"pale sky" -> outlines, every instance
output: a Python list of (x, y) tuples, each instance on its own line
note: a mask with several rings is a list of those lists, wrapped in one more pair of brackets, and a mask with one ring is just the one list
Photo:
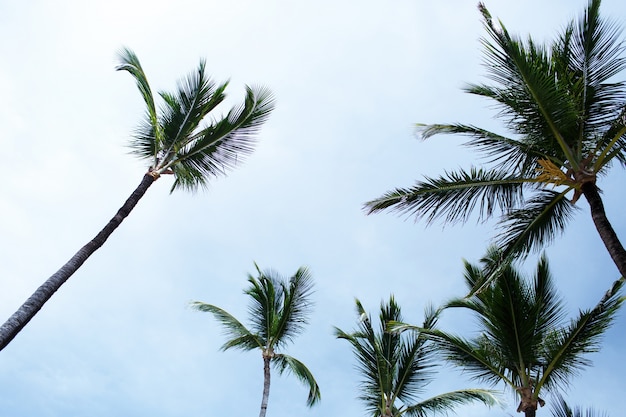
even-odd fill
[[(219, 351), (225, 336), (211, 316), (187, 308), (192, 299), (217, 305), (247, 321), (246, 276), (254, 270), (254, 262), (288, 276), (303, 264), (311, 269), (317, 287), (311, 324), (286, 352), (305, 362), (321, 386), (322, 402), (312, 409), (305, 408), (306, 390), (293, 376), (273, 376), (267, 417), (316, 416), (358, 417), (366, 414), (357, 398), (359, 377), (348, 343), (333, 338), (333, 325), (348, 331), (356, 326), (355, 297), (375, 316), (380, 302), (394, 293), (408, 322), (422, 323), (424, 306), (464, 294), (462, 259), (477, 262), (488, 246), (494, 223), (429, 227), (388, 213), (365, 216), (361, 204), (395, 187), (412, 185), (419, 178), (478, 162), (454, 137), (437, 137), (422, 143), (413, 135), (413, 123), (462, 122), (497, 130), (501, 128), (489, 103), (461, 92), (465, 83), (482, 81), (480, 37), (484, 34), (475, 0), (314, 1), (249, 0), (211, 1), (19, 1), (0, 0), (0, 133), (4, 174), (0, 186), (0, 315), (3, 322), (46, 279), (102, 228), (141, 180), (147, 167), (128, 153), (127, 140), (143, 116), (143, 102), (129, 74), (114, 71), (116, 52), (124, 45), (137, 52), (154, 90), (172, 90), (177, 80), (195, 68), (202, 56), (216, 81), (230, 79), (229, 104), (242, 100), (244, 84), (263, 84), (274, 92), (278, 106), (261, 133), (256, 151), (241, 166), (197, 194), (169, 193), (171, 177), (158, 180), (108, 242), (80, 269), (0, 355), (0, 417), (65, 417), (221, 415), (252, 416), (258, 414), (262, 388), (262, 362), (259, 352)], [(580, 211), (567, 233), (545, 250), (571, 315), (596, 304), (618, 274), (593, 227), (585, 201), (579, 201)], [(595, 363), (574, 380), (566, 398), (574, 405), (598, 407), (613, 416), (622, 415), (626, 316), (622, 313), (607, 335), (601, 352), (587, 357)], [(545, 40), (583, 10), (586, 0), (525, 1), (489, 0), (485, 5), (512, 31)], [(626, 240), (622, 190), (625, 176), (618, 166), (600, 182), (608, 214), (619, 236)], [(479, 385), (451, 368), (445, 368), (422, 397)], [(516, 401), (507, 391), (505, 408), (459, 407), (458, 416), (515, 416)], [(601, 10), (626, 25), (626, 4), (621, 0), (605, 0)], [(461, 330), (471, 326), (444, 319), (440, 325)]]

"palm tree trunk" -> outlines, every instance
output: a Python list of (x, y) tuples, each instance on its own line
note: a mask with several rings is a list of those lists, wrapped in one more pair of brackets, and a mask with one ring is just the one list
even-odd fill
[(263, 354), (264, 366), (264, 385), (261, 406), (259, 417), (265, 417), (267, 408), (269, 395), (270, 385), (270, 360), (271, 360), (270, 356)]
[(591, 183), (585, 183), (580, 187), (583, 193), (590, 206), (592, 219), (597, 230), (610, 255), (622, 277), (626, 277), (626, 251), (620, 241), (612, 226), (608, 220), (600, 194), (596, 185)]
[(0, 350), (4, 349), (38, 312), (52, 296), (82, 265), (96, 250), (100, 248), (114, 231), (129, 214), (143, 196), (149, 187), (153, 184), (157, 177), (147, 173), (137, 187), (116, 214), (100, 232), (89, 242), (85, 245), (64, 265), (44, 282), (22, 305), (0, 328)]

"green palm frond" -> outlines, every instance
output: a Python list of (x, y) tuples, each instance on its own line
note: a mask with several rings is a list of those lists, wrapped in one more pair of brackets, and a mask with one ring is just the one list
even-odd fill
[(625, 278), (619, 278), (612, 286), (593, 309), (580, 312), (579, 317), (571, 322), (568, 326), (555, 331), (547, 337), (544, 343), (546, 362), (546, 368), (542, 378), (538, 383), (550, 388), (556, 385), (567, 385), (570, 381), (569, 377), (584, 367), (589, 366), (590, 362), (581, 355), (599, 350), (601, 339), (605, 331), (610, 327), (616, 314), (624, 299), (619, 293), (625, 282)]
[(263, 273), (257, 278), (249, 275), (248, 279), (249, 287), (245, 290), (245, 294), (251, 297), (251, 303), (249, 307), (249, 318), (252, 324), (253, 332), (257, 333), (264, 340), (267, 347), (274, 346), (277, 342), (275, 331), (277, 326), (277, 322), (282, 308), (283, 288), (277, 278), (270, 274)]
[(560, 394), (558, 394), (553, 396), (553, 400), (551, 403), (552, 417), (609, 417), (607, 413), (605, 412), (598, 411), (593, 408), (584, 409), (580, 407), (570, 407), (565, 400)]
[(282, 307), (275, 332), (278, 340), (285, 342), (291, 340), (302, 331), (305, 325), (308, 324), (308, 319), (312, 305), (311, 296), (313, 289), (313, 283), (312, 276), (308, 268), (300, 267), (287, 283), (283, 283), (283, 298)]
[[(536, 145), (513, 139), (470, 125), (456, 124), (445, 125), (439, 124), (431, 125), (417, 125), (417, 131), (424, 140), (438, 134), (457, 134), (471, 137), (463, 145), (476, 151), (483, 156), (487, 164), (495, 164), (493, 168), (500, 171), (516, 172), (523, 177), (534, 177), (538, 159), (550, 159), (550, 156), (543, 152)], [(556, 161), (561, 165), (563, 161)]]
[(172, 189), (182, 188), (193, 189), (206, 186), (208, 178), (219, 176), (236, 166), (254, 149), (255, 137), (263, 123), (265, 123), (274, 107), (274, 98), (269, 90), (261, 87), (246, 87), (246, 98), (244, 104), (230, 110), (227, 116), (193, 134), (189, 145), (178, 151), (171, 164), (177, 179)]
[(478, 211), (479, 220), (484, 220), (491, 217), (496, 210), (506, 211), (520, 203), (522, 196), (522, 188), (529, 180), (501, 171), (472, 168), (468, 171), (462, 170), (447, 173), (439, 178), (427, 178), (423, 181), (419, 181), (411, 188), (399, 188), (365, 204), (365, 209), (370, 213), (388, 209), (413, 216), (418, 219), (424, 217), (429, 224), (440, 217), (447, 223), (466, 222), (474, 210)]
[(238, 348), (244, 350), (262, 349), (264, 345), (263, 340), (256, 335), (252, 333), (232, 315), (224, 310), (213, 305), (198, 301), (194, 301), (189, 305), (194, 309), (199, 311), (212, 313), (213, 315), (223, 327), (225, 331), (231, 338), (222, 346), (222, 350), (226, 350), (230, 348)]
[[(158, 155), (157, 154), (163, 140), (163, 136), (152, 91), (146, 76), (138, 58), (134, 52), (126, 47), (119, 51), (118, 56), (120, 63), (115, 70), (129, 72), (133, 77), (146, 105), (147, 110), (146, 121), (138, 131), (139, 137), (136, 140), (135, 152), (142, 157), (153, 159), (153, 164), (156, 164)], [(150, 132), (149, 137), (140, 134), (139, 132)]]
[(423, 332), (429, 339), (435, 343), (440, 352), (446, 360), (461, 367), (470, 377), (487, 383), (493, 385), (503, 381), (508, 385), (513, 385), (513, 382), (502, 365), (502, 361), (497, 358), (501, 356), (496, 346), (491, 345), (485, 340), (470, 341), (464, 338), (448, 334), (436, 329), (432, 329)]
[(494, 406), (500, 403), (493, 391), (481, 389), (469, 389), (454, 391), (435, 396), (425, 400), (417, 404), (407, 407), (402, 413), (412, 417), (426, 417), (430, 416), (434, 413), (446, 413), (451, 409), (457, 406), (468, 404), (474, 402), (481, 402), (488, 406)]
[(286, 370), (292, 373), (303, 383), (309, 387), (309, 391), (307, 401), (307, 406), (314, 406), (321, 398), (319, 387), (315, 379), (309, 369), (300, 361), (288, 355), (282, 354), (276, 354), (272, 360), (273, 365), (274, 364), (281, 374)]
[(509, 211), (502, 217), (498, 225), (499, 233), (496, 237), (496, 242), (506, 256), (511, 255), (523, 255), (541, 248), (544, 244), (549, 244), (554, 238), (562, 233), (575, 212), (577, 207), (572, 204), (565, 196), (571, 189), (567, 188), (559, 192), (545, 189), (537, 191), (523, 206)]

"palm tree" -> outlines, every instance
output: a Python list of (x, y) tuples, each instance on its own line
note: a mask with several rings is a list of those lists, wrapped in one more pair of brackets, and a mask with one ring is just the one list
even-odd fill
[(502, 24), (496, 25), (484, 5), (479, 4), (489, 38), (482, 40), (485, 50), (484, 62), (493, 85), (469, 85), (466, 92), (494, 100), (500, 110), (498, 116), (514, 136), (507, 137), (467, 124), (444, 124), (418, 125), (418, 131), (424, 139), (439, 134), (457, 134), (469, 137), (465, 145), (480, 152), (486, 163), (483, 167), (449, 171), (437, 178), (426, 178), (409, 188), (398, 188), (364, 204), (368, 214), (388, 209), (431, 222), (437, 219), (450, 223), (467, 221), (473, 212), (477, 212), (480, 221), (499, 215), (499, 232), (494, 240), (508, 259), (540, 248), (564, 229), (574, 213), (576, 202), (582, 194), (590, 206), (591, 216), (598, 232), (621, 275), (626, 277), (626, 252), (606, 216), (597, 181), (616, 162), (626, 165), (626, 83), (612, 78), (626, 67), (626, 58), (622, 55), (625, 45), (619, 40), (620, 30), (614, 23), (600, 18), (600, 0), (590, 0), (582, 18), (569, 24), (550, 46), (541, 46), (530, 38), (525, 42), (509, 33)]
[(252, 152), (255, 135), (273, 110), (273, 97), (267, 88), (246, 87), (246, 97), (244, 103), (231, 109), (225, 116), (211, 118), (205, 125), (201, 124), (225, 98), (224, 92), (228, 83), (216, 84), (205, 73), (205, 61), (201, 60), (197, 69), (180, 82), (175, 93), (160, 92), (163, 104), (158, 111), (152, 91), (137, 56), (128, 48), (119, 52), (120, 65), (115, 69), (129, 72), (133, 77), (146, 105), (146, 116), (130, 144), (133, 153), (140, 158), (148, 161), (149, 167), (139, 185), (105, 227), (64, 265), (41, 285), (11, 317), (0, 328), (0, 350), (6, 347), (52, 296), (108, 238), (128, 215), (152, 184), (163, 174), (173, 174), (174, 181), (171, 191), (182, 189), (193, 191), (208, 184), (209, 179), (225, 174), (226, 170), (233, 168), (244, 156)]
[[(525, 279), (511, 264), (507, 264), (493, 281), (481, 292), (465, 298), (453, 299), (442, 308), (462, 308), (470, 310), (477, 316), (479, 325), (477, 338), (468, 339), (435, 329), (422, 330), (447, 360), (458, 366), (473, 377), (493, 385), (503, 383), (519, 396), (520, 402), (517, 411), (524, 412), (526, 417), (535, 416), (538, 405), (544, 405), (544, 400), (540, 396), (545, 390), (554, 393), (571, 383), (569, 379), (590, 363), (585, 354), (598, 351), (602, 335), (611, 324), (624, 298), (617, 295), (624, 282), (624, 277), (617, 281), (594, 308), (582, 311), (569, 324), (565, 323), (563, 303), (556, 290), (546, 259), (541, 257), (531, 281)], [(483, 268), (465, 262), (465, 281), (468, 287), (472, 288), (502, 259), (497, 250), (492, 249), (482, 261)], [(395, 330), (402, 330), (403, 326), (398, 326)]]
[(606, 413), (597, 411), (593, 408), (583, 409), (579, 407), (571, 408), (566, 402), (561, 395), (556, 395), (553, 403), (552, 410), (552, 416), (555, 417), (609, 417)]
[(298, 379), (309, 387), (307, 406), (313, 406), (321, 399), (318, 385), (309, 369), (300, 361), (288, 355), (277, 352), (301, 332), (307, 323), (311, 305), (310, 296), (312, 292), (312, 278), (308, 268), (300, 267), (287, 282), (271, 270), (262, 272), (255, 263), (259, 277), (248, 276), (249, 288), (244, 292), (253, 299), (249, 310), (251, 326), (248, 328), (226, 311), (216, 306), (198, 301), (192, 302), (190, 306), (200, 311), (212, 313), (232, 338), (225, 342), (221, 350), (235, 348), (247, 351), (259, 349), (262, 354), (264, 369), (264, 385), (259, 417), (264, 417), (266, 413), (270, 387), (270, 365), (274, 366), (281, 374), (286, 370), (292, 372)]
[[(356, 299), (356, 307), (359, 318), (359, 329), (350, 334), (335, 327), (336, 338), (348, 340), (358, 361), (358, 369), (363, 377), (361, 399), (365, 404), (368, 414), (373, 417), (398, 417), (403, 415), (421, 417), (433, 412), (449, 412), (456, 406), (478, 400), (488, 405), (496, 404), (495, 398), (489, 391), (477, 389), (458, 390), (435, 396), (418, 402), (418, 396), (433, 378), (435, 373), (434, 352), (432, 344), (417, 333), (407, 333), (401, 334), (388, 331), (389, 322), (400, 322), (402, 318), (400, 308), (391, 295), (388, 303), (381, 303), (379, 319), (379, 328), (376, 332), (372, 325), (371, 317), (367, 314), (360, 301)], [(429, 308), (426, 312), (423, 329), (432, 329), (437, 320), (437, 312)]]

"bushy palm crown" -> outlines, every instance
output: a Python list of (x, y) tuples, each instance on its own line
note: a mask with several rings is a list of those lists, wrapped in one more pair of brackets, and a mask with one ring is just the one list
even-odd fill
[[(479, 320), (479, 337), (468, 339), (434, 329), (423, 330), (448, 360), (459, 366), (471, 376), (492, 384), (503, 383), (519, 394), (522, 400), (519, 411), (533, 411), (529, 407), (536, 409), (537, 402), (542, 403), (539, 394), (544, 389), (555, 392), (569, 384), (572, 376), (590, 363), (584, 355), (598, 350), (602, 335), (610, 325), (623, 300), (618, 293), (624, 282), (623, 278), (617, 281), (594, 308), (582, 311), (567, 324), (564, 319), (565, 315), (563, 302), (557, 293), (546, 259), (541, 258), (532, 280), (528, 280), (510, 264), (503, 268), (495, 279), (479, 293), (467, 298), (460, 298), (448, 302), (444, 308), (466, 308), (475, 313)], [(492, 250), (482, 261), (482, 267), (466, 263), (465, 270), (466, 285), (471, 288), (484, 279), (484, 274), (493, 269), (493, 264), (500, 262), (501, 257), (497, 250)]]
[[(350, 334), (335, 327), (335, 334), (338, 338), (347, 340), (351, 344), (358, 363), (358, 369), (363, 377), (359, 397), (364, 403), (369, 415), (375, 417), (400, 416), (405, 414), (411, 416), (425, 416), (435, 412), (451, 411), (454, 406), (477, 400), (492, 405), (496, 399), (486, 390), (461, 390), (442, 394), (422, 401), (418, 399), (435, 375), (436, 367), (433, 346), (418, 334), (402, 334), (389, 331), (389, 323), (402, 321), (401, 309), (391, 296), (388, 303), (381, 303), (378, 330), (374, 329), (371, 319), (360, 302), (356, 299), (356, 307), (359, 318), (359, 329)], [(432, 329), (436, 322), (437, 316), (435, 310), (429, 309), (426, 313), (423, 329)]]
[(222, 117), (215, 116), (209, 120), (204, 120), (224, 101), (227, 82), (218, 85), (208, 77), (205, 71), (205, 61), (201, 60), (198, 69), (179, 82), (176, 92), (159, 92), (163, 105), (157, 108), (152, 91), (137, 56), (130, 49), (123, 49), (119, 55), (120, 63), (117, 69), (129, 72), (134, 78), (146, 105), (146, 117), (135, 133), (131, 146), (133, 153), (150, 162), (150, 171), (155, 178), (162, 174), (174, 174), (175, 180), (171, 190), (182, 188), (193, 190), (206, 185), (210, 178), (223, 174), (253, 150), (255, 134), (267, 119), (274, 107), (274, 101), (270, 91), (264, 88), (246, 86), (246, 97), (244, 103), (231, 109)]
[(312, 304), (310, 298), (313, 288), (312, 276), (307, 268), (302, 267), (286, 282), (272, 270), (262, 271), (257, 266), (258, 278), (249, 274), (248, 281), (250, 285), (244, 292), (252, 299), (249, 309), (250, 328), (245, 326), (228, 312), (214, 305), (198, 301), (192, 302), (192, 308), (213, 314), (231, 338), (222, 345), (223, 350), (234, 348), (246, 351), (259, 349), (263, 354), (281, 374), (286, 370), (292, 372), (298, 379), (309, 387), (307, 405), (312, 406), (321, 399), (318, 385), (309, 369), (300, 361), (286, 354), (276, 352), (292, 341), (295, 336), (301, 333), (307, 323)]
[[(576, 201), (582, 193), (589, 200), (592, 192), (597, 194), (596, 179), (607, 172), (614, 161), (626, 165), (626, 84), (613, 79), (626, 65), (623, 55), (624, 43), (619, 40), (620, 29), (614, 24), (599, 17), (600, 0), (591, 0), (580, 21), (570, 23), (550, 46), (537, 45), (530, 37), (525, 42), (509, 33), (502, 24), (496, 25), (486, 8), (480, 5), (488, 38), (483, 39), (485, 67), (493, 85), (470, 85), (465, 91), (494, 101), (500, 110), (498, 116), (514, 136), (508, 137), (470, 125), (454, 124), (418, 125), (418, 131), (424, 139), (439, 134), (457, 134), (470, 136), (465, 145), (479, 152), (487, 163), (482, 167), (449, 171), (437, 178), (427, 178), (408, 188), (397, 188), (365, 204), (368, 214), (388, 209), (432, 222), (437, 219), (452, 223), (466, 221), (476, 212), (480, 221), (501, 214), (496, 242), (506, 256), (522, 255), (540, 248), (562, 230), (573, 215)], [(615, 263), (626, 277), (626, 254), (618, 241), (609, 244), (602, 235), (605, 245), (620, 246), (622, 260)]]

